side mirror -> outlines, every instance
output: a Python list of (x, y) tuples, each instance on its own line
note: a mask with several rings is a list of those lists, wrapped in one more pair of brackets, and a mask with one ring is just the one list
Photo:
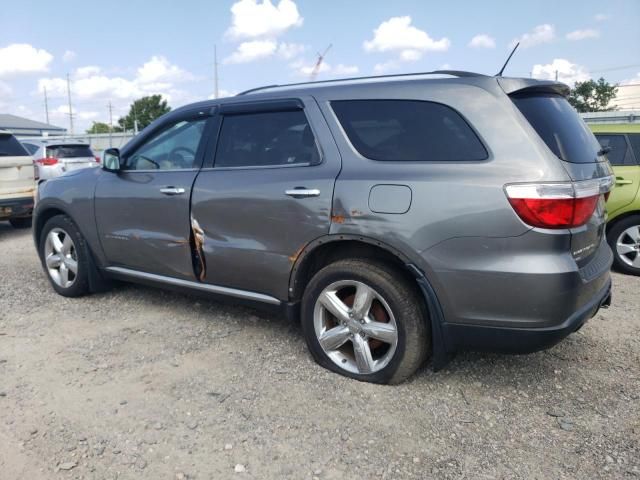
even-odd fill
[(104, 170), (111, 172), (117, 172), (121, 169), (120, 156), (120, 151), (116, 148), (108, 148), (103, 153), (103, 160), (102, 164)]

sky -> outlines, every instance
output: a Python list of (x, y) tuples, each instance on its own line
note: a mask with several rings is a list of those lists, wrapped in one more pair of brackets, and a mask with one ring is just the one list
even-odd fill
[(69, 128), (67, 81), (69, 75), (75, 133), (90, 127), (93, 121), (109, 122), (109, 103), (113, 112), (113, 121), (127, 113), (131, 101), (145, 95), (161, 93), (173, 108), (214, 96), (214, 45), (217, 50), (220, 96), (228, 96), (259, 85), (308, 81), (319, 53), (330, 45), (317, 76), (318, 80), (352, 76), (430, 71), (436, 69), (458, 69), (494, 75), (501, 67), (515, 41), (521, 42), (504, 75), (554, 79), (570, 84), (598, 77), (620, 84), (618, 104), (622, 109), (640, 108), (640, 87), (626, 85), (640, 84), (640, 0), (538, 0), (525, 2), (496, 0), (446, 2), (426, 0), (236, 0), (156, 0), (152, 2), (111, 0), (106, 2), (31, 0), (3, 1), (0, 14), (0, 113), (10, 113), (41, 121), (45, 121), (44, 88), (47, 92), (50, 123)]

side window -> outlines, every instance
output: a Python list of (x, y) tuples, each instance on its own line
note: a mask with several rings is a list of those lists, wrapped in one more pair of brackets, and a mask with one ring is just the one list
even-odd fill
[(628, 134), (628, 137), (632, 148), (635, 155), (636, 164), (640, 164), (640, 133), (637, 133), (633, 134)]
[(38, 146), (28, 143), (23, 143), (23, 147), (28, 151), (30, 155), (34, 155), (38, 149)]
[(480, 140), (460, 114), (448, 106), (433, 102), (406, 100), (350, 100), (330, 102), (339, 121), (355, 149), (363, 156), (373, 160), (386, 161), (475, 161), (487, 159), (488, 154)]
[(187, 169), (196, 167), (195, 162), (198, 149), (205, 127), (206, 119), (198, 119), (196, 120), (180, 121), (160, 132), (141, 146), (126, 159), (125, 170), (166, 170)]
[(607, 147), (611, 150), (607, 153), (607, 157), (611, 165), (617, 166), (632, 165), (634, 164), (632, 155), (627, 146), (627, 143), (624, 135), (596, 135), (597, 138), (601, 146), (605, 148)]
[(312, 130), (306, 117), (302, 110), (294, 111), (268, 112), (224, 115), (221, 127), (215, 161), (215, 167), (256, 167), (286, 165), (312, 165), (320, 162), (320, 157)]

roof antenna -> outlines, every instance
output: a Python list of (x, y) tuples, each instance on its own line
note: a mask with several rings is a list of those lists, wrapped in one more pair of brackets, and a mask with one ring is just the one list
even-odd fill
[(502, 77), (503, 72), (508, 64), (511, 58), (515, 52), (518, 47), (520, 42), (517, 42), (513, 49), (506, 60), (506, 61), (500, 70), (495, 76), (500, 77)]

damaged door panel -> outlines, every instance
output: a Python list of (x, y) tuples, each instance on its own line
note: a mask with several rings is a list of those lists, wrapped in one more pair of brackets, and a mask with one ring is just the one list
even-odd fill
[[(202, 246), (202, 262), (207, 268), (203, 282), (264, 293), (280, 299), (288, 299), (288, 280), (296, 253), (313, 240), (329, 233), (332, 200), (335, 180), (340, 170), (340, 156), (325, 121), (313, 99), (308, 97), (289, 101), (280, 100), (272, 105), (262, 100), (253, 107), (251, 101), (244, 100), (241, 107), (223, 108), (214, 164), (201, 171), (195, 182), (192, 197), (192, 214), (205, 233)], [(198, 236), (194, 230), (194, 246), (199, 256)]]
[(200, 226), (197, 220), (191, 215), (191, 232), (190, 243), (192, 251), (192, 261), (195, 275), (201, 282), (205, 280), (206, 276), (206, 261), (205, 261), (203, 248), (204, 242), (204, 231)]

